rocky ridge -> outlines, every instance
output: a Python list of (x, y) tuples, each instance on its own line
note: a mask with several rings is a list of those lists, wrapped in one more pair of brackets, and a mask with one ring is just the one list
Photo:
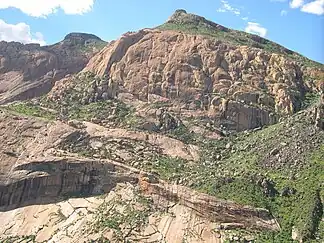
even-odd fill
[[(229, 39), (219, 38), (220, 32), (244, 35), (240, 32), (230, 30), (206, 20), (204, 18), (181, 11), (177, 11), (164, 26), (153, 29), (146, 29), (125, 34), (118, 40), (108, 45), (99, 53), (90, 60), (83, 72), (90, 72), (100, 76), (107, 76), (119, 83), (131, 93), (138, 95), (140, 99), (145, 100), (151, 94), (157, 95), (182, 104), (194, 107), (197, 102), (206, 110), (206, 114), (215, 119), (220, 119), (216, 114), (224, 114), (223, 118), (237, 130), (250, 129), (276, 123), (280, 116), (292, 114), (300, 110), (301, 106), (307, 92), (316, 92), (321, 89), (321, 80), (317, 73), (323, 73), (318, 67), (324, 68), (314, 63), (314, 68), (309, 68), (292, 57), (288, 57), (286, 52), (279, 48), (277, 52), (272, 52), (260, 46), (254, 46), (248, 42), (244, 45), (234, 45)], [(251, 40), (262, 43), (274, 44), (262, 38), (258, 39), (252, 35), (244, 34)], [(190, 29), (182, 30), (187, 25), (196, 26), (196, 31)], [(208, 35), (209, 31), (217, 36)], [(229, 107), (223, 105), (229, 101)], [(203, 30), (201, 35), (199, 29)]]
[(15, 42), (0, 42), (0, 103), (5, 103), (16, 100), (23, 100), (43, 95), (50, 91), (56, 81), (62, 79), (67, 75), (76, 73), (82, 70), (92, 56), (102, 48), (106, 43), (99, 38), (93, 35), (80, 33), (71, 33), (60, 42), (50, 46), (41, 46), (38, 44), (23, 44)]

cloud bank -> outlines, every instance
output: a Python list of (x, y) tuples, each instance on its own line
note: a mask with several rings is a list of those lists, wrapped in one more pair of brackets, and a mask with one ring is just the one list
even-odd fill
[(24, 13), (30, 16), (35, 17), (45, 17), (58, 11), (58, 9), (62, 9), (65, 14), (73, 15), (78, 14), (83, 14), (87, 12), (91, 11), (95, 0), (0, 0), (0, 9), (15, 8), (20, 10)]
[(317, 0), (305, 3), (305, 1), (303, 0), (292, 0), (290, 3), (290, 7), (293, 8), (300, 8), (301, 11), (307, 13), (318, 15), (324, 15), (324, 0)]
[(291, 8), (297, 8), (301, 7), (304, 3), (304, 0), (292, 0), (289, 4)]
[(306, 4), (302, 6), (301, 11), (303, 12), (310, 13), (318, 15), (323, 15), (324, 13), (324, 0), (317, 0)]
[(37, 32), (33, 34), (31, 33), (30, 26), (25, 23), (11, 24), (6, 23), (6, 22), (1, 19), (0, 20), (0, 40), (8, 41), (15, 41), (20, 42), (25, 44), (30, 43), (37, 43), (41, 45), (45, 45), (46, 43), (43, 36), (40, 32)]

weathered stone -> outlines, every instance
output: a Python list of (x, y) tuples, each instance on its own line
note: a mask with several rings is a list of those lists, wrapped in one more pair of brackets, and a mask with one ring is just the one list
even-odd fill
[[(76, 34), (84, 37), (76, 42), (74, 37), (69, 37), (58, 43), (48, 46), (33, 45), (29, 44), (25, 45), (17, 42), (0, 42), (0, 103), (4, 103), (16, 100), (23, 100), (40, 96), (50, 91), (56, 81), (65, 78), (69, 79), (71, 74), (81, 71), (92, 56), (99, 50), (96, 46), (97, 43), (105, 43), (99, 38), (93, 35), (78, 33)], [(80, 45), (84, 46), (85, 41), (91, 40), (93, 48), (89, 48), (87, 53), (81, 51)]]

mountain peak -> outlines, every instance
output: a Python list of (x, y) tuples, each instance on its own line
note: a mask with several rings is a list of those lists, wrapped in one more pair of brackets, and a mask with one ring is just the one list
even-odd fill
[(72, 32), (65, 36), (64, 41), (65, 42), (70, 42), (76, 44), (84, 44), (88, 42), (102, 42), (102, 40), (97, 36), (93, 34), (83, 33), (76, 32)]
[(167, 23), (176, 24), (187, 24), (199, 26), (203, 26), (207, 28), (216, 28), (223, 31), (229, 31), (229, 29), (225, 28), (225, 27), (211, 21), (210, 21), (203, 17), (195, 14), (189, 13), (186, 10), (182, 9), (177, 9), (173, 14), (167, 21)]

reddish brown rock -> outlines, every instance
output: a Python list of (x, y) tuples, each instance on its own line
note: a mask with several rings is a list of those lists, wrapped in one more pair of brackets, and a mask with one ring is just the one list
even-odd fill
[(15, 42), (0, 42), (0, 104), (16, 100), (22, 100), (39, 96), (50, 91), (56, 81), (65, 77), (66, 75), (76, 73), (82, 70), (92, 56), (102, 48), (105, 42), (93, 35), (78, 33), (71, 33), (65, 37), (63, 41), (50, 46), (41, 46), (37, 44), (23, 44)]

